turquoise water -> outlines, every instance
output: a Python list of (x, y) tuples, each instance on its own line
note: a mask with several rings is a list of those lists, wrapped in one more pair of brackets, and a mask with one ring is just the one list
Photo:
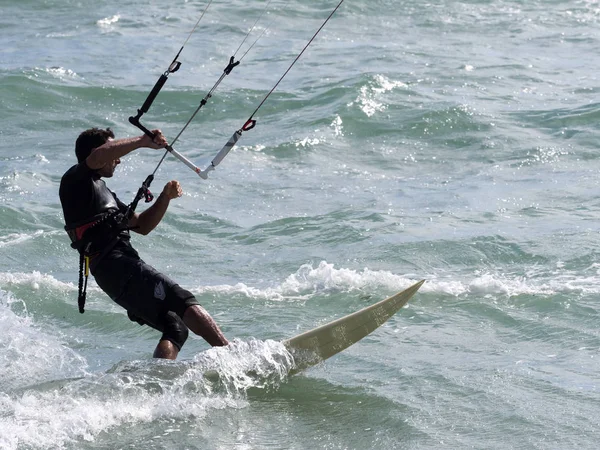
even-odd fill
[[(176, 363), (151, 360), (158, 333), (136, 325), (91, 282), (85, 315), (77, 313), (77, 258), (64, 231), (57, 189), (62, 175), (74, 162), (74, 141), (81, 130), (92, 126), (111, 127), (119, 137), (138, 135), (126, 119), (136, 112), (195, 24), (207, 3), (196, 1), (3, 0), (0, 18), (0, 324), (0, 449), (265, 449), (596, 448), (600, 429), (599, 236), (598, 158), (600, 5), (593, 1), (346, 1), (260, 111), (256, 128), (243, 134), (239, 144), (205, 182), (172, 156), (160, 166), (151, 190), (158, 192), (171, 178), (181, 181), (185, 192), (152, 235), (132, 238), (141, 256), (195, 294), (234, 342), (230, 349), (210, 349), (200, 338), (190, 338)], [(254, 22), (268, 8), (248, 42), (265, 33), (201, 111), (174, 147), (203, 168), (256, 108), (337, 2), (225, 2), (215, 0), (181, 54), (182, 68), (172, 76), (143, 121), (173, 139), (214, 83)], [(280, 341), (387, 297), (421, 279), (428, 280), (408, 306), (361, 343), (299, 376), (286, 376), (293, 364)], [(128, 203), (163, 154), (146, 148), (125, 157), (108, 185)]]

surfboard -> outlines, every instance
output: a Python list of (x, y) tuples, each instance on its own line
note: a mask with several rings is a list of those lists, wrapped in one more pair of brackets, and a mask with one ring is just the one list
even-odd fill
[(283, 344), (294, 357), (296, 365), (291, 374), (297, 373), (315, 365), (333, 356), (359, 341), (371, 333), (383, 324), (406, 304), (426, 280), (422, 280), (408, 288), (388, 298), (343, 317), (309, 331), (303, 333), (284, 341)]

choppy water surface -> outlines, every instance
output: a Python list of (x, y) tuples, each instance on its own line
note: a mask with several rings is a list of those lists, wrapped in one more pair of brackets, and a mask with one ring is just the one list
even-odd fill
[[(600, 6), (594, 1), (347, 1), (257, 114), (258, 123), (205, 182), (171, 156), (159, 167), (153, 186), (155, 193), (170, 179), (178, 179), (186, 190), (151, 236), (134, 238), (134, 244), (145, 259), (195, 293), (233, 341), (230, 349), (211, 349), (200, 339), (190, 337), (177, 363), (151, 360), (158, 333), (134, 323), (91, 282), (85, 315), (77, 313), (77, 259), (64, 232), (58, 190), (61, 175), (74, 163), (74, 140), (85, 127), (110, 126), (120, 137), (137, 135), (126, 119), (135, 113), (206, 7), (206, 2), (4, 0), (0, 22), (0, 99), (2, 123), (0, 137), (0, 449), (205, 448), (221, 449), (596, 448), (600, 417), (598, 213), (599, 28)], [(268, 7), (238, 58), (264, 29), (262, 37), (222, 84), (175, 146), (180, 152), (203, 168), (253, 111), (336, 4), (322, 1), (226, 2), (215, 0), (181, 54), (182, 67), (168, 82), (144, 120), (173, 139), (217, 79), (250, 28)], [(371, 336), (322, 365), (294, 377), (287, 375), (293, 363), (280, 341), (389, 296), (420, 279), (428, 280), (409, 305)], [(109, 186), (128, 203), (163, 154), (141, 150), (124, 158)]]

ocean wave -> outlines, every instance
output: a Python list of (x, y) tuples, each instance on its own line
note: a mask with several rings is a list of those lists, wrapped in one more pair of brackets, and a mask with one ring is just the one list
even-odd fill
[[(23, 306), (24, 302), (14, 297), (11, 293), (0, 289), (0, 326), (3, 331), (3, 342), (0, 348), (0, 377), (2, 381), (2, 391), (7, 392), (12, 389), (18, 388), (46, 380), (84, 374), (87, 366), (85, 360), (71, 349), (65, 346), (64, 342), (56, 335), (46, 332), (43, 327), (34, 321)], [(18, 315), (12, 310), (22, 310)]]
[(232, 295), (241, 295), (255, 299), (280, 301), (289, 300), (307, 299), (317, 295), (321, 295), (333, 292), (348, 292), (370, 288), (391, 288), (395, 290), (405, 289), (419, 280), (414, 278), (396, 275), (389, 272), (368, 270), (358, 271), (351, 269), (335, 268), (333, 264), (322, 261), (315, 267), (311, 264), (305, 264), (300, 267), (297, 272), (290, 275), (279, 285), (265, 288), (254, 287), (241, 283), (230, 285), (198, 286), (194, 290), (201, 294)]
[[(180, 420), (201, 420), (216, 409), (231, 408), (239, 409), (247, 405), (246, 396), (248, 389), (276, 389), (293, 366), (293, 359), (281, 343), (273, 341), (234, 340), (229, 347), (211, 349), (195, 356), (192, 360), (175, 362), (162, 360), (140, 361), (123, 361), (104, 373), (87, 374), (70, 378), (63, 374), (63, 378), (50, 383), (33, 384), (23, 392), (0, 392), (0, 446), (11, 449), (32, 446), (36, 448), (57, 448), (83, 441), (96, 440), (101, 433), (120, 427), (166, 420), (173, 423)], [(38, 367), (37, 359), (22, 358), (32, 366)]]
[(526, 276), (484, 272), (475, 275), (467, 280), (463, 274), (458, 277), (438, 276), (429, 273), (422, 276), (415, 274), (398, 275), (388, 271), (371, 270), (367, 268), (359, 271), (353, 269), (337, 268), (332, 264), (322, 260), (318, 265), (308, 264), (302, 265), (297, 272), (290, 275), (280, 285), (264, 288), (249, 286), (243, 283), (232, 285), (198, 286), (194, 290), (201, 294), (226, 295), (241, 295), (253, 299), (277, 301), (292, 300), (305, 300), (314, 296), (337, 292), (372, 291), (386, 291), (392, 293), (406, 288), (423, 278), (427, 280), (419, 292), (429, 296), (433, 295), (481, 297), (507, 298), (525, 295), (548, 297), (558, 294), (571, 294), (592, 295), (600, 293), (600, 276), (584, 276), (574, 271), (548, 274), (546, 278), (540, 279), (539, 275), (530, 278)]
[(534, 127), (542, 129), (546, 129), (557, 136), (565, 135), (565, 137), (570, 137), (577, 127), (594, 127), (600, 118), (600, 103), (590, 103), (571, 108), (556, 108), (549, 110), (531, 110), (512, 113), (512, 115)]
[(24, 233), (12, 233), (4, 236), (0, 236), (0, 248), (5, 247), (11, 245), (21, 244), (25, 241), (32, 239), (43, 234), (45, 232), (42, 230), (38, 230), (30, 234)]
[(348, 103), (347, 107), (353, 107), (356, 103), (359, 108), (367, 117), (372, 117), (375, 113), (385, 111), (387, 107), (385, 100), (385, 96), (388, 92), (398, 88), (404, 88), (407, 86), (404, 82), (397, 80), (393, 80), (383, 75), (380, 74), (376, 75), (364, 85), (360, 87), (360, 92), (357, 98), (352, 102)]
[(101, 19), (96, 22), (98, 26), (105, 28), (115, 24), (120, 20), (121, 16), (119, 15), (115, 15)]
[[(375, 291), (393, 293), (406, 288), (423, 278), (427, 280), (419, 293), (454, 296), (512, 297), (526, 295), (547, 297), (559, 294), (594, 295), (600, 293), (600, 268), (593, 265), (584, 271), (567, 268), (560, 264), (553, 270), (541, 272), (539, 268), (523, 273), (492, 272), (488, 270), (481, 270), (469, 277), (462, 273), (454, 276), (442, 273), (436, 274), (435, 270), (424, 273), (397, 274), (386, 270), (374, 270), (367, 268), (360, 270), (338, 267), (326, 261), (321, 261), (317, 264), (311, 263), (304, 264), (278, 284), (266, 287), (255, 286), (244, 283), (213, 285), (197, 285), (188, 288), (200, 295), (239, 295), (254, 299), (276, 301), (306, 299), (331, 293), (362, 291)], [(32, 273), (14, 272), (0, 273), (0, 288), (25, 293), (24, 289), (34, 294), (38, 291), (48, 291), (63, 295), (72, 295), (77, 289), (76, 283), (60, 281), (50, 274), (33, 271)], [(91, 277), (89, 291), (102, 296), (102, 292)], [(15, 235), (16, 239), (31, 239), (28, 235), (20, 237)]]
[(46, 289), (50, 289), (62, 292), (68, 292), (78, 289), (73, 283), (66, 283), (58, 280), (52, 275), (36, 271), (31, 272), (33, 273), (14, 272), (4, 273), (0, 273), (0, 287), (21, 286), (29, 287), (34, 290)]
[(50, 67), (48, 68), (36, 68), (35, 71), (43, 71), (47, 73), (60, 79), (64, 79), (65, 77), (74, 78), (79, 77), (73, 70), (61, 67)]

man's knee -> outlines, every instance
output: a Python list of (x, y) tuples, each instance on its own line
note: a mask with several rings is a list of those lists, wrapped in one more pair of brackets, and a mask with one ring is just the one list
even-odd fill
[(165, 316), (164, 321), (164, 329), (162, 339), (166, 339), (171, 342), (180, 350), (188, 338), (189, 332), (188, 328), (180, 317), (170, 310)]
[(179, 285), (175, 284), (170, 287), (167, 297), (168, 305), (169, 309), (173, 311), (181, 317), (183, 317), (184, 313), (190, 306), (199, 305), (199, 303), (195, 297), (191, 292), (180, 287)]

